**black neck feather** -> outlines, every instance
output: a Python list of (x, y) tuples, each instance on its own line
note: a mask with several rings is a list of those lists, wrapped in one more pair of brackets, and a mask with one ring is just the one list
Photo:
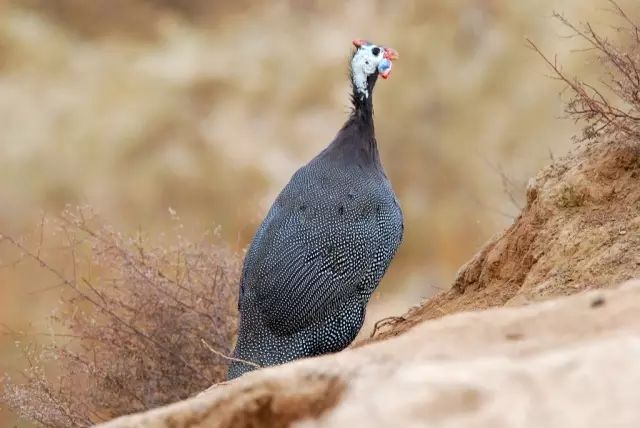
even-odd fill
[(329, 146), (324, 153), (346, 162), (350, 165), (358, 164), (363, 168), (372, 167), (378, 169), (382, 168), (380, 162), (374, 130), (372, 95), (374, 86), (377, 79), (377, 74), (368, 77), (367, 81), (368, 97), (357, 91), (352, 78), (352, 100), (353, 108), (350, 116), (334, 140)]
[(351, 97), (353, 109), (350, 117), (346, 125), (352, 124), (358, 126), (362, 132), (374, 137), (373, 104), (373, 91), (378, 77), (377, 72), (367, 77), (367, 88), (368, 96), (359, 92), (351, 77), (352, 93)]

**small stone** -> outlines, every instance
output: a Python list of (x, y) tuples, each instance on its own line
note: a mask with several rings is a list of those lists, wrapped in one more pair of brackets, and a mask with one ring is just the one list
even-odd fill
[(516, 340), (522, 340), (524, 336), (523, 334), (519, 333), (507, 333), (504, 337), (508, 340), (518, 341)]
[(605, 300), (604, 297), (600, 296), (598, 297), (596, 297), (593, 301), (592, 299), (591, 306), (593, 308), (595, 308), (603, 306), (605, 304)]

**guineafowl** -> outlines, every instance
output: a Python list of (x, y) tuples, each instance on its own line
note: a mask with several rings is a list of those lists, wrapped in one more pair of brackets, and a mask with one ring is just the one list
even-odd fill
[(240, 283), (239, 304), (240, 319), (238, 337), (228, 375), (229, 380), (255, 368), (280, 364), (300, 358), (340, 351), (352, 342), (362, 326), (368, 301), (387, 269), (402, 239), (403, 231), (403, 216), (398, 202), (381, 164), (374, 131), (372, 95), (378, 76), (386, 79), (391, 71), (392, 61), (399, 57), (395, 50), (358, 39), (353, 41), (355, 48), (351, 62), (352, 98), (353, 110), (334, 140), (319, 154), (296, 172), (276, 199), (254, 237), (246, 255)]

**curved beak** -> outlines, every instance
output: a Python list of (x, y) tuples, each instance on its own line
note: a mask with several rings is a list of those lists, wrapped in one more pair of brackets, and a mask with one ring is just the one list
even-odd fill
[(399, 58), (399, 55), (397, 51), (391, 48), (384, 47), (384, 52), (383, 57), (389, 60), (395, 60)]

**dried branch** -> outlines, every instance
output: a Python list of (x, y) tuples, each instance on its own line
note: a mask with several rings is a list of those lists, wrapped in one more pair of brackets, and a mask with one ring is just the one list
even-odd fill
[(554, 78), (562, 81), (572, 94), (566, 105), (565, 110), (569, 117), (587, 124), (584, 133), (583, 139), (589, 139), (604, 135), (640, 140), (640, 32), (638, 24), (613, 0), (609, 0), (615, 14), (623, 21), (626, 26), (617, 27), (622, 39), (615, 43), (603, 36), (589, 23), (576, 25), (564, 16), (556, 12), (554, 16), (559, 22), (570, 30), (573, 37), (578, 37), (587, 43), (604, 69), (605, 79), (600, 80), (601, 89), (590, 83), (585, 82), (575, 77), (570, 77), (561, 69), (556, 60), (550, 60), (532, 40), (526, 39), (528, 46), (536, 52), (549, 66), (553, 72)]
[[(221, 245), (207, 239), (194, 243), (179, 238), (177, 243), (162, 247), (151, 247), (139, 235), (129, 238), (106, 226), (88, 209), (66, 210), (60, 218), (53, 221), (43, 218), (33, 240), (36, 248), (30, 248), (28, 239), (18, 239), (6, 234), (0, 235), (0, 240), (21, 254), (18, 263), (30, 263), (53, 276), (53, 286), (41, 286), (36, 292), (49, 291), (61, 286), (63, 304), (50, 319), (55, 327), (51, 334), (21, 336), (20, 343), (26, 340), (28, 356), (23, 383), (6, 378), (0, 400), (18, 413), (42, 426), (87, 426), (124, 414), (139, 411), (185, 398), (225, 378), (232, 338), (236, 327), (236, 291), (240, 268), (240, 259)], [(62, 249), (68, 256), (65, 270), (47, 259)], [(53, 342), (35, 348), (28, 343), (41, 335)], [(60, 373), (56, 376), (46, 375), (47, 367), (54, 367)], [(8, 330), (2, 334), (19, 335)]]
[(255, 368), (260, 368), (262, 367), (258, 364), (254, 362), (233, 357), (227, 355), (215, 349), (203, 339), (201, 339), (202, 344), (210, 351), (216, 355), (229, 361), (234, 361), (243, 363), (251, 366)]

